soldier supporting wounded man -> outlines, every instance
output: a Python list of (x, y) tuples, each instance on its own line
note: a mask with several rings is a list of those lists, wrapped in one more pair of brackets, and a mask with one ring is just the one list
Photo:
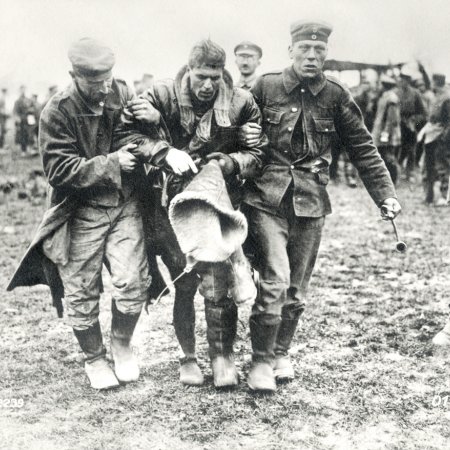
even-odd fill
[(251, 314), (250, 325), (253, 354), (253, 362), (248, 378), (249, 388), (259, 391), (276, 391), (276, 382), (294, 378), (294, 371), (288, 352), (304, 307), (309, 283), (316, 259), (326, 215), (332, 212), (326, 188), (329, 178), (329, 167), (331, 159), (331, 144), (337, 135), (347, 150), (351, 161), (355, 165), (366, 188), (384, 217), (395, 217), (401, 210), (389, 172), (379, 154), (365, 125), (360, 111), (347, 89), (335, 79), (324, 75), (322, 71), (328, 48), (327, 42), (332, 29), (328, 24), (317, 22), (296, 22), (291, 27), (291, 43), (288, 54), (294, 63), (281, 72), (267, 73), (259, 78), (251, 90), (263, 114), (263, 131), (269, 139), (267, 156), (261, 177), (250, 181), (244, 198), (249, 224), (249, 232), (257, 252), (257, 267), (261, 279), (259, 293)]
[[(124, 120), (124, 110), (134, 95), (123, 81), (113, 78), (111, 70), (115, 62), (114, 54), (106, 45), (89, 38), (85, 38), (72, 45), (68, 53), (72, 66), (72, 83), (66, 90), (53, 96), (44, 109), (41, 116), (39, 144), (45, 173), (51, 188), (49, 194), (50, 209), (46, 213), (37, 234), (8, 287), (9, 291), (18, 286), (42, 283), (50, 286), (55, 305), (61, 315), (60, 299), (64, 297), (70, 323), (80, 346), (85, 355), (85, 370), (93, 388), (106, 389), (139, 379), (139, 367), (130, 345), (132, 336), (143, 305), (147, 301), (150, 278), (139, 199), (140, 177), (144, 175), (142, 162), (171, 167), (185, 160), (185, 155), (163, 143), (149, 145), (149, 138), (140, 133), (146, 129), (137, 121)], [(99, 321), (99, 302), (102, 285), (101, 274), (104, 264), (111, 275), (113, 289), (112, 300), (111, 351), (114, 362), (114, 372), (107, 362)]]

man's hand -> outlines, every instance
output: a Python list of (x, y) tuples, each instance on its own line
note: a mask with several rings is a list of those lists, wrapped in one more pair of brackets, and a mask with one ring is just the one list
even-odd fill
[(138, 163), (138, 159), (128, 151), (137, 147), (137, 144), (127, 144), (119, 149), (117, 153), (118, 153), (118, 159), (120, 167), (123, 172), (132, 172), (136, 167)]
[(386, 199), (385, 199), (380, 207), (381, 212), (381, 216), (383, 220), (391, 220), (395, 218), (401, 211), (401, 206), (397, 200), (398, 199), (392, 198), (388, 198)]
[(140, 98), (137, 98), (127, 102), (127, 108), (133, 115), (136, 119), (142, 122), (156, 125), (159, 124), (160, 118), (160, 113), (152, 106), (148, 100)]
[(250, 147), (250, 148), (256, 146), (259, 142), (262, 130), (261, 126), (256, 123), (249, 122), (240, 127), (238, 134), (238, 141), (241, 146)]
[(165, 160), (166, 164), (170, 167), (175, 174), (181, 175), (191, 170), (194, 173), (198, 173), (198, 170), (194, 162), (189, 154), (183, 151), (174, 148), (170, 148), (166, 156)]
[(235, 161), (228, 155), (220, 152), (215, 152), (205, 156), (206, 161), (217, 160), (222, 171), (224, 177), (233, 175), (236, 171)]

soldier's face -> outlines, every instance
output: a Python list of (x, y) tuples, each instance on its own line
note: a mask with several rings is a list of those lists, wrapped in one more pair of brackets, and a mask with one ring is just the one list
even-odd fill
[(320, 41), (306, 40), (294, 42), (289, 48), (289, 53), (290, 57), (293, 61), (293, 65), (296, 72), (300, 77), (309, 79), (317, 77), (321, 72), (328, 52), (328, 48), (326, 43)]
[(107, 95), (111, 91), (112, 81), (113, 80), (112, 76), (106, 79), (102, 80), (94, 80), (72, 73), (72, 76), (76, 83), (83, 96), (94, 103), (99, 103), (105, 100)]
[(189, 68), (190, 78), (190, 88), (192, 93), (199, 102), (207, 102), (213, 99), (218, 91), (220, 83), (223, 78), (223, 68), (213, 68), (203, 64), (201, 67)]
[(238, 53), (236, 56), (236, 64), (241, 74), (246, 76), (251, 75), (255, 72), (256, 68), (260, 65), (260, 60), (259, 55), (255, 52), (249, 52), (247, 53)]

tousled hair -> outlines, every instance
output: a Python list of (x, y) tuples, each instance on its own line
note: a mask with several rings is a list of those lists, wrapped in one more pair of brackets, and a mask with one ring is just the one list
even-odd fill
[(203, 39), (195, 44), (191, 50), (188, 63), (189, 67), (192, 68), (200, 67), (204, 65), (214, 69), (219, 68), (223, 69), (225, 66), (226, 54), (222, 47), (215, 43), (209, 39)]

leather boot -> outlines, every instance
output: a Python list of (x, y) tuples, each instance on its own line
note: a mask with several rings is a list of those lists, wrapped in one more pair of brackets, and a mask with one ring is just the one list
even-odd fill
[(255, 300), (257, 293), (257, 289), (253, 277), (251, 267), (246, 257), (243, 252), (242, 247), (240, 247), (230, 256), (229, 261), (231, 268), (231, 281), (230, 294), (236, 304), (239, 304), (247, 302), (252, 302)]
[(194, 300), (195, 290), (190, 296), (181, 291), (181, 288), (176, 288), (173, 315), (173, 323), (177, 339), (184, 354), (184, 357), (180, 359), (180, 383), (187, 385), (198, 386), (204, 384), (204, 377), (197, 363), (195, 352), (195, 317)]
[(275, 353), (275, 358), (274, 371), (277, 382), (285, 382), (292, 381), (295, 377), (294, 369), (291, 362), (288, 352), (298, 324), (301, 315), (303, 311), (303, 306), (299, 307), (297, 304), (288, 304), (283, 307), (282, 318), (279, 328), (274, 349)]
[(207, 338), (209, 346), (209, 353), (211, 361), (215, 388), (227, 388), (236, 386), (238, 383), (238, 373), (234, 363), (233, 350), (233, 343), (236, 335), (237, 327), (237, 308), (233, 301), (227, 297), (217, 302), (218, 303), (205, 299), (205, 313), (207, 325)]
[(118, 310), (113, 299), (112, 304), (111, 344), (111, 351), (114, 362), (114, 371), (119, 381), (126, 383), (138, 380), (139, 376), (139, 368), (136, 357), (133, 353), (131, 346), (131, 341), (133, 333), (139, 318), (140, 314), (131, 314), (133, 315), (124, 314)]
[(434, 345), (444, 347), (449, 346), (450, 349), (450, 320), (449, 320), (444, 327), (440, 332), (436, 334), (432, 341)]
[(100, 390), (108, 389), (118, 387), (119, 383), (114, 373), (105, 358), (106, 352), (103, 342), (100, 325), (97, 321), (97, 323), (85, 330), (78, 330), (74, 329), (74, 333), (78, 341), (80, 346), (86, 357), (85, 362), (85, 370), (92, 388)]
[(276, 387), (275, 376), (273, 371), (274, 355), (274, 345), (278, 329), (278, 323), (274, 320), (268, 324), (262, 323), (263, 316), (254, 316), (250, 318), (250, 328), (253, 353), (252, 358), (252, 365), (248, 375), (247, 382), (251, 390), (269, 393), (276, 392)]

